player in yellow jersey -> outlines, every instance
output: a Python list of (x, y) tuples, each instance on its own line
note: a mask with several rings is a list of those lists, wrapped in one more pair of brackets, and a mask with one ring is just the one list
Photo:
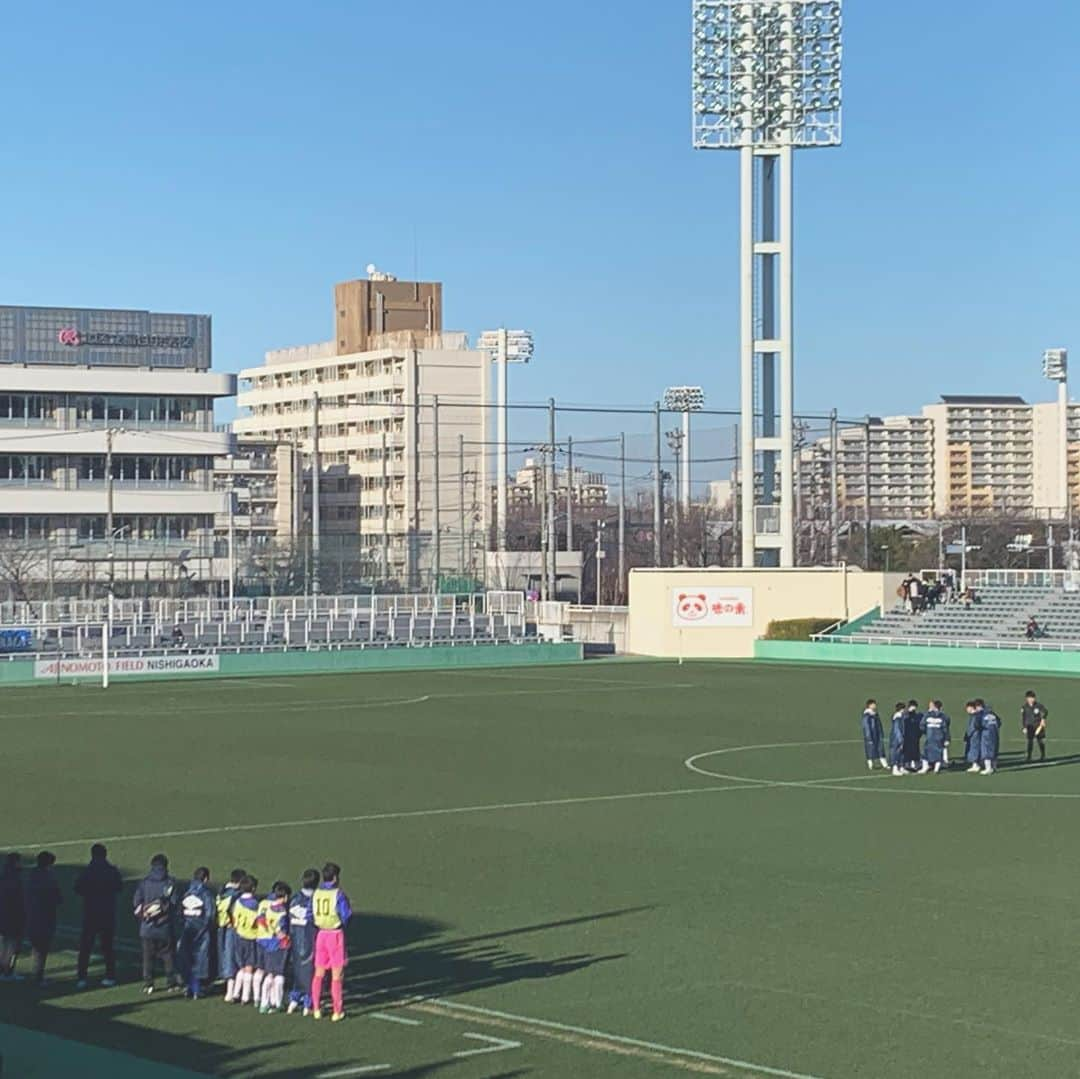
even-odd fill
[(237, 969), (232, 1000), (244, 1004), (251, 1002), (253, 997), (254, 977), (258, 964), (257, 946), (259, 902), (256, 896), (257, 879), (247, 875), (240, 883), (240, 893), (231, 907), (231, 923), (234, 933), (234, 955)]
[(311, 995), (314, 1019), (321, 1019), (321, 996), (324, 977), (328, 969), (331, 975), (332, 1021), (339, 1021), (344, 1018), (343, 997), (343, 976), (346, 963), (345, 930), (352, 915), (351, 903), (340, 885), (340, 867), (329, 861), (322, 869), (322, 885), (315, 891), (312, 902), (313, 918), (317, 931), (315, 943), (315, 968), (312, 983)]

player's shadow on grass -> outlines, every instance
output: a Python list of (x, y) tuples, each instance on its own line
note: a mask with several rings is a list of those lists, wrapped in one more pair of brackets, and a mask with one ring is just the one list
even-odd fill
[(1080, 754), (1070, 754), (1062, 756), (1052, 756), (1041, 762), (1037, 757), (1029, 762), (1024, 751), (1011, 751), (1001, 755), (999, 761), (999, 769), (1004, 770), (1018, 769), (1031, 770), (1072, 766), (1080, 764)]
[(384, 1007), (414, 998), (443, 997), (528, 979), (544, 979), (571, 974), (597, 964), (624, 958), (626, 953), (596, 954), (573, 952), (568, 954), (540, 956), (507, 946), (504, 941), (517, 937), (560, 930), (631, 915), (650, 908), (636, 907), (597, 913), (477, 935), (454, 937), (448, 925), (421, 918), (381, 914), (360, 914), (349, 927), (351, 960), (345, 977), (348, 997), (367, 1008)]

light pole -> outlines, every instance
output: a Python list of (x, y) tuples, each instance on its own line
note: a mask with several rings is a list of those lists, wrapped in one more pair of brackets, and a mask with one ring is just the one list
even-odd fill
[(681, 488), (681, 496), (684, 515), (688, 515), (691, 501), (691, 471), (690, 412), (702, 410), (705, 401), (703, 388), (694, 386), (669, 387), (665, 390), (663, 401), (665, 409), (682, 413), (682, 468), (679, 480)]
[[(497, 442), (496, 481), (497, 485), (496, 526), (496, 551), (506, 552), (508, 450), (507, 439), (507, 363), (528, 363), (532, 357), (534, 348), (532, 335), (529, 331), (500, 329), (482, 332), (477, 344), (478, 349), (491, 353), (496, 366), (497, 382)], [(499, 577), (505, 575), (505, 566), (501, 564), (506, 559), (500, 559)]]
[[(762, 564), (792, 566), (794, 561), (792, 194), (793, 149), (839, 145), (841, 138), (842, 1), (764, 0), (693, 0), (693, 144), (697, 149), (739, 150), (741, 166), (741, 427), (742, 565)], [(762, 501), (756, 504), (755, 480), (760, 468)]]
[(1068, 456), (1069, 442), (1068, 419), (1068, 354), (1065, 348), (1045, 350), (1043, 358), (1043, 376), (1058, 384), (1058, 497), (1054, 506), (1064, 515), (1068, 515), (1070, 502), (1069, 493)]
[(891, 549), (888, 544), (882, 544), (879, 549), (883, 552), (884, 562), (884, 573), (890, 573), (890, 555)]
[(674, 429), (666, 433), (667, 442), (674, 458), (672, 503), (673, 535), (673, 549), (672, 556), (673, 564), (679, 564), (681, 548), (680, 537), (680, 494), (678, 488), (681, 471), (680, 464), (683, 456), (684, 430)]

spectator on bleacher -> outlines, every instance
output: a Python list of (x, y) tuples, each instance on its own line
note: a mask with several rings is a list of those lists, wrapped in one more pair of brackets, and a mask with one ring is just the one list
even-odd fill
[(91, 848), (91, 860), (75, 881), (74, 890), (83, 900), (83, 916), (77, 965), (77, 989), (87, 988), (89, 959), (96, 939), (100, 938), (101, 951), (105, 966), (105, 975), (101, 984), (106, 987), (116, 986), (114, 943), (116, 919), (116, 900), (123, 887), (122, 877), (116, 867), (107, 860), (107, 850), (103, 844), (95, 843)]
[(909, 579), (909, 588), (910, 606), (912, 613), (919, 613), (925, 608), (925, 596), (922, 585), (918, 578), (913, 575)]
[(1029, 641), (1033, 640), (1042, 635), (1042, 632), (1038, 623), (1033, 615), (1029, 615), (1028, 618), (1025, 631), (1026, 636)]
[(175, 624), (172, 630), (172, 644), (176, 647), (183, 647), (185, 640), (185, 636), (182, 628), (179, 624)]

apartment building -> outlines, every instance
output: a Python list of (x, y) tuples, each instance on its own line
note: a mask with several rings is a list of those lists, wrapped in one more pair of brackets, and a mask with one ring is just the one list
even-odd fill
[(320, 558), (358, 557), (365, 578), (398, 580), (414, 586), (428, 572), (463, 572), (487, 527), (486, 500), (476, 494), (487, 489), (487, 409), (490, 357), (469, 347), (465, 334), (442, 331), (442, 284), (398, 281), (372, 270), (369, 279), (339, 283), (335, 288), (335, 338), (330, 341), (267, 352), (263, 366), (241, 370), (238, 403), (246, 411), (233, 425), (238, 438), (283, 443), (293, 448), (299, 481), (290, 529), (317, 550)]
[[(867, 455), (867, 425), (842, 426), (837, 433), (837, 497), (840, 516), (861, 518), (865, 515), (868, 485), (871, 516), (881, 519), (926, 519), (934, 516), (934, 423), (922, 415), (871, 418), (869, 425), (869, 459)], [(804, 517), (820, 516), (828, 504), (832, 472), (830, 439), (824, 438), (800, 450), (798, 465), (800, 496)]]
[(1033, 404), (1034, 476), (1034, 497), (1037, 510), (1063, 516), (1080, 511), (1080, 403), (1067, 403), (1065, 411), (1065, 431), (1066, 459), (1063, 466), (1062, 457), (1063, 425), (1060, 404), (1055, 402)]
[[(569, 474), (567, 470), (557, 470), (555, 474), (556, 497), (561, 505), (565, 505), (568, 488), (574, 505), (584, 507), (595, 507), (607, 505), (609, 501), (609, 488), (603, 474), (575, 467)], [(508, 504), (511, 510), (541, 506), (547, 487), (546, 465), (529, 457), (508, 483)], [(492, 491), (492, 499), (496, 496), (497, 485)]]
[(1031, 513), (1035, 507), (1035, 453), (1033, 408), (1019, 396), (943, 395), (939, 403), (923, 407), (923, 416), (934, 422), (934, 466), (936, 475), (934, 508), (936, 516), (961, 516), (993, 513), (1009, 515)]
[(235, 376), (211, 371), (211, 326), (209, 316), (121, 310), (0, 306), (0, 544), (9, 555), (4, 575), (8, 592), (15, 593), (45, 578), (55, 595), (85, 590), (109, 576), (121, 592), (160, 590), (162, 582), (201, 591), (212, 587), (223, 570), (213, 559), (214, 519), (224, 501), (213, 485), (213, 458), (228, 450), (229, 435), (214, 429), (213, 402), (235, 392)]

